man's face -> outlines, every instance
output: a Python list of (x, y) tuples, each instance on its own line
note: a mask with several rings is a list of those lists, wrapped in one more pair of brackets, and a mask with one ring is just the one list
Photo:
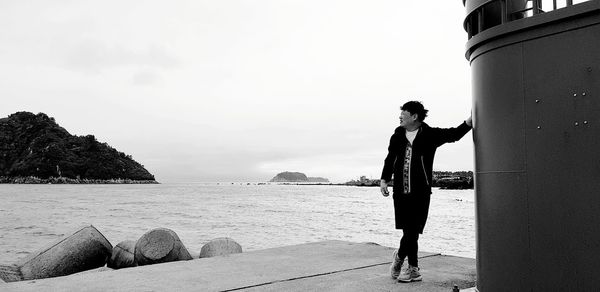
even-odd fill
[(409, 112), (405, 110), (402, 110), (399, 118), (400, 120), (400, 126), (406, 128), (408, 127), (409, 128), (413, 127), (416, 123), (417, 119), (417, 114), (414, 114), (414, 115)]

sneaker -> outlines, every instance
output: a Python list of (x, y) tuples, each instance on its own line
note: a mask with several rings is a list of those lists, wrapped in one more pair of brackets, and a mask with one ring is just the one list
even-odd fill
[(401, 272), (397, 279), (401, 282), (405, 282), (422, 281), (422, 277), (420, 273), (419, 274), (419, 269), (420, 268), (409, 265), (406, 269)]
[(399, 259), (398, 254), (398, 250), (395, 250), (393, 254), (393, 258), (392, 263), (390, 267), (390, 273), (392, 278), (397, 279), (400, 274), (403, 263), (403, 260)]

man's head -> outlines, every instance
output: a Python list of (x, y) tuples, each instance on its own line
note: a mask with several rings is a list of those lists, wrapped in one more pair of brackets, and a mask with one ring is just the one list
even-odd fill
[(400, 117), (400, 125), (406, 129), (411, 131), (419, 127), (426, 117), (428, 112), (420, 102), (416, 101), (410, 101), (406, 103), (401, 107), (402, 111)]

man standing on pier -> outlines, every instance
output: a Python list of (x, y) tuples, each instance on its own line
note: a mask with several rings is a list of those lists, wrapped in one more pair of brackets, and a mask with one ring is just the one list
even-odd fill
[[(389, 196), (388, 185), (394, 175), (393, 194), (395, 217), (395, 228), (403, 230), (403, 236), (400, 242), (399, 249), (394, 252), (392, 264), (390, 268), (391, 276), (401, 282), (421, 281), (423, 276), (419, 273), (418, 260), (418, 239), (424, 228), (427, 219), (430, 202), (433, 162), (436, 149), (445, 143), (459, 141), (472, 127), (472, 121), (471, 117), (455, 128), (433, 128), (424, 123), (428, 111), (419, 101), (410, 101), (401, 106), (400, 125), (395, 131), (391, 138), (381, 177), (381, 191), (384, 197)], [(408, 267), (402, 271), (403, 261), (408, 256)]]

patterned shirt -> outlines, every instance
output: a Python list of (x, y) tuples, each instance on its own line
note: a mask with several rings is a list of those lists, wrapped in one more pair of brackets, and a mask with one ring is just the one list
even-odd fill
[(410, 193), (411, 189), (410, 182), (410, 170), (412, 154), (412, 146), (409, 142), (406, 147), (405, 155), (404, 159), (403, 176), (403, 190), (405, 194), (406, 194)]
[(412, 158), (412, 145), (416, 136), (418, 132), (418, 129), (413, 131), (405, 131), (405, 135), (408, 141), (405, 152), (404, 162), (403, 169), (403, 190), (406, 195), (411, 192), (410, 174), (410, 170)]

